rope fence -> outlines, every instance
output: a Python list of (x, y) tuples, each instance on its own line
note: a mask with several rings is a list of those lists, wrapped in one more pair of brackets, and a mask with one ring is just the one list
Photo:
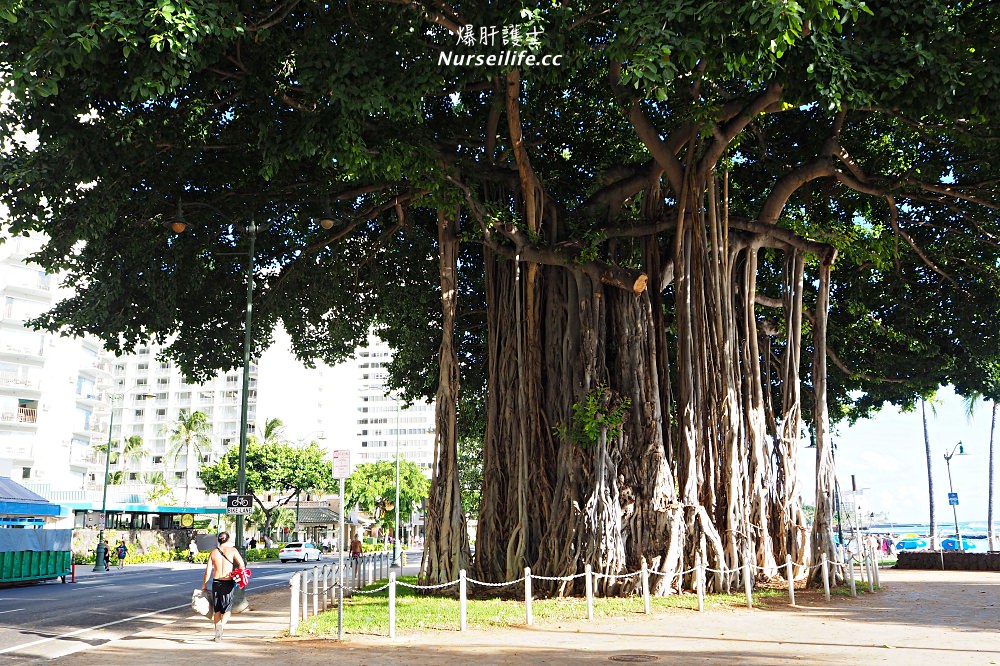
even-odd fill
[[(698, 559), (694, 567), (678, 572), (650, 571), (644, 559), (640, 570), (622, 574), (594, 573), (589, 563), (583, 572), (564, 576), (546, 576), (535, 574), (526, 566), (523, 576), (513, 580), (494, 583), (467, 577), (466, 570), (460, 570), (458, 579), (434, 585), (421, 585), (398, 581), (396, 571), (391, 569), (392, 555), (388, 551), (368, 554), (335, 564), (328, 564), (301, 571), (292, 576), (289, 583), (291, 593), (289, 623), (289, 634), (295, 635), (301, 620), (338, 606), (345, 593), (369, 595), (388, 590), (388, 631), (390, 639), (396, 636), (396, 595), (398, 587), (429, 591), (458, 586), (459, 598), (459, 622), (461, 631), (467, 631), (467, 605), (469, 584), (487, 588), (498, 588), (524, 584), (525, 622), (530, 627), (533, 623), (533, 581), (570, 583), (583, 577), (588, 620), (594, 620), (595, 582), (603, 578), (614, 583), (639, 577), (644, 614), (651, 614), (650, 576), (660, 576), (672, 579), (693, 574), (699, 610), (703, 612), (707, 573), (723, 576), (738, 575), (743, 583), (747, 608), (753, 609), (754, 572), (765, 572), (784, 569), (789, 604), (795, 606), (795, 581), (812, 576), (817, 570), (821, 571), (824, 599), (830, 602), (832, 578), (836, 570), (847, 581), (851, 597), (857, 597), (855, 567), (859, 572), (860, 580), (872, 593), (879, 585), (879, 565), (874, 548), (866, 546), (860, 553), (847, 553), (840, 545), (836, 560), (830, 562), (824, 553), (819, 562), (810, 566), (797, 566), (788, 555), (783, 566), (763, 567), (748, 563), (733, 569), (717, 569), (709, 567)], [(380, 578), (384, 570), (389, 582), (376, 588), (365, 589)]]

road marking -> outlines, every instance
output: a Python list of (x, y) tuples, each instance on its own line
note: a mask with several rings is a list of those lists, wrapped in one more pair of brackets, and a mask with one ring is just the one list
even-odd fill
[(191, 603), (186, 603), (179, 605), (126, 618), (113, 621), (95, 626), (82, 628), (71, 632), (34, 641), (0, 650), (0, 654), (5, 654), (41, 644), (65, 638), (74, 636), (91, 631), (163, 613), (181, 608), (189, 607)]
[(0, 614), (4, 613), (8, 613), (22, 611), (26, 609), (20, 608), (16, 609), (15, 609), (0, 611)]
[[(83, 628), (70, 632), (3, 649), (0, 649), (0, 654), (5, 654), (23, 649), (50, 642), (115, 625), (156, 615), (181, 608), (190, 608), (190, 602), (167, 608), (113, 621), (90, 627)], [(255, 589), (261, 589), (278, 585), (282, 583), (271, 583), (273, 584), (256, 586)]]

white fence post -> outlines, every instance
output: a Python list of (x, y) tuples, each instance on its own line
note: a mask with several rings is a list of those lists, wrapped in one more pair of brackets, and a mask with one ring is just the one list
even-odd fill
[(643, 557), (642, 561), (641, 572), (641, 587), (643, 599), (644, 613), (648, 615), (651, 613), (649, 582), (649, 572), (646, 560)]
[(856, 588), (854, 566), (854, 555), (848, 551), (848, 555), (847, 559), (848, 563), (849, 581), (850, 593), (852, 597), (857, 597)]
[(705, 567), (699, 555), (696, 559), (695, 567), (696, 585), (698, 608), (698, 612), (704, 612), (705, 581), (706, 574)]
[(314, 567), (312, 573), (312, 601), (313, 615), (319, 615), (319, 571), (318, 567)]
[(749, 558), (745, 560), (743, 569), (744, 589), (746, 598), (747, 608), (752, 609), (753, 607), (752, 590), (753, 584), (752, 577), (752, 567)]
[(875, 585), (876, 587), (880, 587), (880, 577), (879, 568), (878, 551), (873, 546), (872, 550), (873, 556), (872, 556)]
[(824, 598), (826, 601), (830, 601), (829, 565), (826, 553), (821, 553), (821, 565), (824, 589)]
[(795, 586), (793, 564), (792, 559), (790, 555), (786, 555), (786, 578), (788, 586), (788, 596), (790, 605), (795, 606), (795, 595), (794, 584)]
[(396, 573), (390, 570), (388, 586), (389, 598), (389, 607), (388, 611), (389, 617), (389, 638), (396, 638)]
[(592, 566), (588, 563), (585, 567), (585, 582), (587, 606), (587, 620), (594, 620), (594, 600), (593, 577)]
[(301, 616), (304, 620), (309, 617), (308, 604), (308, 594), (309, 574), (309, 570), (303, 570), (300, 574), (302, 578), (300, 589), (301, 593)]
[(460, 630), (464, 632), (467, 630), (467, 583), (466, 570), (461, 569), (459, 573), (459, 585), (460, 607)]
[(295, 574), (289, 579), (290, 591), (290, 602), (289, 631), (290, 635), (295, 635), (299, 622), (299, 613), (300, 593), (299, 589), (300, 583), (300, 574)]
[(524, 571), (525, 601), (526, 623), (530, 627), (533, 623), (532, 592), (531, 571), (529, 567), (526, 567)]

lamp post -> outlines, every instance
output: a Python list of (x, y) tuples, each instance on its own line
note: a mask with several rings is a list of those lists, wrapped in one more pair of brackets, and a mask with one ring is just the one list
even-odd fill
[[(957, 455), (967, 455), (960, 440), (950, 453), (945, 453), (944, 457), (946, 464), (949, 482), (949, 501), (953, 510), (953, 515), (959, 551), (964, 553), (964, 545), (961, 534), (957, 517), (957, 497), (955, 496), (950, 469), (950, 460), (955, 456), (957, 450)], [(955, 497), (954, 502), (951, 497)]]
[(396, 427), (395, 440), (396, 444), (395, 463), (395, 508), (393, 556), (393, 566), (396, 567), (400, 566), (400, 556), (401, 550), (399, 542), (400, 497), (400, 461), (399, 418), (400, 408), (399, 399), (397, 395), (396, 408)]
[[(109, 394), (109, 401), (111, 405), (109, 423), (104, 476), (100, 525), (97, 547), (95, 551), (95, 565), (93, 571), (100, 571), (103, 566), (105, 553), (104, 536), (107, 520), (107, 494), (109, 482), (111, 452), (115, 402), (123, 398), (125, 394), (138, 387), (132, 387), (126, 391), (116, 394)], [(150, 393), (142, 394), (142, 399), (154, 398)]]
[[(247, 263), (246, 277), (247, 283), (247, 294), (245, 312), (245, 330), (243, 354), (242, 389), (239, 452), (238, 481), (238, 494), (243, 495), (246, 491), (246, 459), (250, 362), (252, 343), (252, 321), (254, 282), (254, 262), (256, 235), (261, 228), (252, 218), (246, 225), (237, 223), (215, 206), (205, 203), (181, 204), (179, 201), (175, 218), (166, 221), (165, 225), (177, 234), (182, 233), (189, 225), (183, 216), (183, 206), (201, 206), (212, 210), (234, 227), (245, 232), (248, 236)], [(244, 517), (241, 513), (236, 516), (236, 528), (235, 543), (237, 548), (243, 551)], [(240, 255), (244, 253), (233, 253)]]

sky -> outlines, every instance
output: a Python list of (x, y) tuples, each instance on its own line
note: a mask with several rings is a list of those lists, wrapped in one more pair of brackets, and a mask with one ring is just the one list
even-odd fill
[[(842, 494), (851, 490), (851, 474), (863, 494), (859, 499), (859, 510), (882, 514), (885, 520), (900, 523), (927, 523), (929, 519), (929, 504), (926, 454), (920, 410), (905, 414), (888, 405), (873, 418), (859, 422), (851, 427), (839, 426), (833, 434), (836, 468)], [(951, 461), (952, 480), (959, 499), (957, 513), (959, 522), (987, 521), (988, 449), (991, 421), (991, 404), (979, 402), (972, 420), (968, 420), (962, 399), (948, 387), (939, 389), (935, 415), (928, 406), (928, 431), (931, 448), (937, 523), (945, 530), (954, 522), (952, 510), (948, 503), (949, 482), (945, 456), (961, 441), (967, 456), (955, 455)], [(815, 498), (814, 483), (815, 457), (812, 449), (803, 449), (800, 465), (805, 503), (812, 504)], [(995, 517), (1000, 507), (1000, 498), (994, 497)], [(1000, 455), (1000, 441), (995, 447)], [(995, 482), (994, 491), (1000, 490)]]

